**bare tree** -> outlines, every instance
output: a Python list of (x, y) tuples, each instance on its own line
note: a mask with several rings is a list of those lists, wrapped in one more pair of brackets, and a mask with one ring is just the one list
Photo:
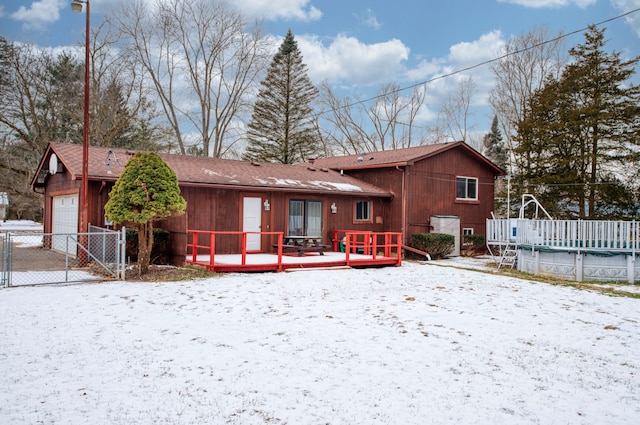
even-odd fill
[(377, 143), (379, 150), (396, 149), (401, 148), (410, 147), (412, 143), (415, 121), (419, 108), (423, 105), (426, 92), (425, 86), (416, 86), (409, 97), (404, 97), (400, 96), (400, 87), (395, 84), (382, 85), (376, 103), (368, 109), (367, 114), (374, 128), (375, 132), (373, 136)]
[(42, 197), (30, 190), (29, 184), (44, 148), (52, 137), (60, 136), (60, 116), (66, 112), (55, 103), (49, 84), (51, 80), (47, 74), (53, 63), (52, 57), (48, 53), (41, 51), (30, 45), (19, 45), (8, 42), (0, 36), (0, 41), (3, 60), (1, 69), (2, 81), (0, 88), (2, 99), (0, 103), (0, 192), (8, 192), (13, 212), (22, 217), (23, 212), (32, 211), (25, 216), (33, 219), (35, 214), (41, 211)]
[(367, 144), (369, 140), (368, 136), (363, 127), (362, 112), (358, 110), (359, 114), (352, 110), (357, 103), (354, 99), (347, 97), (341, 99), (334, 93), (328, 83), (322, 82), (319, 88), (321, 97), (320, 102), (325, 111), (320, 117), (321, 121), (325, 121), (329, 124), (320, 126), (322, 136), (325, 141), (326, 151), (335, 154), (343, 154), (343, 155), (373, 150)]
[(461, 79), (456, 87), (456, 90), (444, 98), (441, 104), (437, 127), (440, 129), (436, 132), (444, 138), (454, 141), (468, 141), (468, 134), (471, 129), (468, 124), (470, 117), (470, 106), (476, 89), (473, 77), (469, 76)]
[[(40, 49), (33, 45), (10, 43), (0, 37), (1, 75), (0, 84), (0, 191), (9, 193), (13, 213), (21, 211), (39, 213), (41, 209), (41, 196), (30, 190), (29, 184), (46, 145), (51, 142), (81, 143), (84, 103), (78, 93), (82, 93), (84, 82), (84, 63), (69, 51), (55, 55), (48, 49)], [(92, 47), (92, 94), (90, 107), (91, 119), (91, 143), (109, 146), (119, 140), (121, 147), (133, 147), (132, 142), (136, 140), (156, 141), (157, 129), (143, 113), (153, 110), (140, 94), (140, 84), (128, 70), (124, 58), (115, 56), (116, 49), (97, 34)]]
[(156, 120), (158, 114), (153, 104), (148, 100), (149, 90), (144, 84), (143, 73), (125, 50), (119, 48), (123, 35), (116, 30), (111, 20), (108, 18), (94, 27), (91, 38), (90, 60), (91, 64), (91, 79), (90, 126), (91, 144), (100, 146), (152, 150), (160, 150), (165, 147), (167, 140), (167, 129)]
[(153, 8), (145, 2), (136, 0), (124, 5), (117, 17), (131, 54), (138, 60), (152, 83), (165, 115), (175, 135), (181, 153), (185, 154), (188, 149), (185, 133), (193, 128), (198, 132), (200, 151), (205, 156), (221, 157), (240, 139), (236, 120), (240, 114), (251, 112), (249, 96), (269, 60), (266, 41), (262, 36), (259, 25), (255, 24), (246, 32), (247, 24), (239, 13), (220, 0), (159, 0)]
[(47, 68), (51, 66), (52, 58), (47, 53), (37, 50), (34, 46), (26, 45), (5, 44), (8, 58), (3, 74), (2, 100), (0, 104), (0, 120), (6, 132), (11, 133), (11, 140), (21, 140), (26, 144), (26, 148), (40, 151), (47, 143), (45, 124), (46, 114), (41, 114), (42, 101), (47, 95)]
[(398, 85), (394, 84), (383, 85), (374, 99), (376, 101), (367, 108), (366, 104), (370, 102), (347, 97), (343, 99), (338, 98), (327, 84), (323, 83), (320, 88), (321, 92), (321, 103), (327, 112), (321, 117), (331, 124), (324, 128), (334, 128), (333, 132), (323, 129), (323, 137), (328, 143), (334, 146), (336, 151), (344, 154), (396, 149), (408, 147), (422, 143), (420, 137), (416, 142), (416, 135), (419, 131), (416, 121), (419, 112), (424, 103), (426, 92), (426, 85), (416, 85), (408, 96), (401, 96), (402, 91)]
[(503, 59), (493, 64), (491, 68), (496, 80), (495, 86), (490, 95), (489, 101), (499, 121), (509, 152), (513, 152), (515, 147), (516, 124), (524, 119), (526, 111), (526, 106), (535, 91), (542, 87), (545, 78), (549, 76), (558, 77), (567, 60), (559, 33), (555, 38), (549, 37), (547, 28), (539, 27), (508, 40), (503, 49)]

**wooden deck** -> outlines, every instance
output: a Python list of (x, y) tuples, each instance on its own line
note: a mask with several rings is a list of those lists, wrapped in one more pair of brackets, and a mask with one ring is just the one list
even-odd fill
[(294, 255), (283, 255), (280, 261), (277, 254), (266, 254), (262, 253), (248, 254), (243, 258), (242, 254), (230, 255), (216, 255), (212, 266), (211, 259), (208, 255), (198, 255), (195, 263), (191, 258), (188, 263), (205, 267), (216, 272), (249, 272), (282, 271), (290, 269), (348, 267), (362, 267), (397, 266), (402, 264), (397, 258), (389, 257), (376, 257), (359, 254), (351, 254), (348, 260), (346, 253), (326, 252), (322, 256), (318, 254), (300, 256)]
[[(293, 269), (352, 267), (368, 267), (401, 266), (401, 238), (400, 233), (351, 232), (344, 231), (347, 249), (343, 252), (324, 251), (322, 256), (319, 252), (309, 251), (298, 257), (298, 251), (288, 254), (282, 250), (287, 245), (283, 243), (284, 236), (282, 232), (259, 232), (263, 236), (277, 236), (278, 240), (276, 253), (264, 253), (248, 252), (246, 248), (247, 235), (257, 233), (247, 232), (225, 232), (189, 231), (192, 237), (192, 243), (188, 244), (187, 263), (202, 266), (214, 272), (253, 272), (282, 271)], [(235, 235), (241, 238), (242, 246), (241, 252), (236, 254), (215, 254), (215, 244), (216, 236)], [(204, 245), (196, 243), (203, 234), (211, 243)]]
[(587, 251), (605, 253), (628, 253), (634, 255), (640, 251), (640, 222), (634, 221), (565, 220), (513, 219), (488, 219), (486, 224), (487, 228), (486, 240), (488, 244), (498, 244), (514, 243), (519, 246), (526, 246), (534, 250), (538, 248), (544, 248), (583, 252)]
[(630, 284), (634, 284), (640, 274), (640, 222), (634, 221), (562, 220), (520, 219), (497, 219), (487, 220), (487, 247), (499, 267), (505, 264), (516, 266), (519, 271), (536, 275), (547, 275), (562, 279), (579, 281), (625, 281)]

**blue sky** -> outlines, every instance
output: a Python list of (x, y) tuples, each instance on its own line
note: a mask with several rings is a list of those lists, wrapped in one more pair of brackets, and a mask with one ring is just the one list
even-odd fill
[[(575, 31), (640, 7), (639, 0), (369, 0), (233, 0), (234, 4), (248, 17), (262, 19), (266, 33), (274, 37), (274, 44), (278, 45), (289, 28), (293, 31), (309, 69), (309, 75), (316, 84), (325, 79), (340, 90), (365, 97), (383, 83), (395, 83), (406, 86), (494, 58), (499, 54), (500, 48), (509, 37), (527, 32), (537, 26), (548, 26), (550, 34)], [(0, 34), (11, 40), (34, 43), (43, 47), (77, 46), (82, 40), (85, 16), (72, 13), (67, 0), (1, 0), (0, 5)], [(609, 49), (620, 51), (627, 58), (640, 55), (640, 12), (605, 24)], [(473, 76), (476, 86), (474, 101), (476, 108), (472, 130), (485, 133), (490, 126), (492, 115), (485, 104), (493, 82), (488, 66), (483, 66), (465, 74)], [(456, 86), (457, 76), (428, 84), (425, 120), (433, 119), (438, 107), (438, 101)], [(92, 22), (99, 20), (102, 13), (124, 0), (91, 0)], [(583, 41), (582, 33), (566, 38), (567, 48)]]

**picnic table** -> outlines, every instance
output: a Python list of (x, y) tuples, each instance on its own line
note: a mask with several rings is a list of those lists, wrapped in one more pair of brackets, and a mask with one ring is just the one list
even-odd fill
[[(322, 244), (322, 236), (285, 236), (283, 240), (284, 244), (282, 245), (283, 251), (297, 251), (300, 258), (306, 252), (317, 252), (321, 255), (324, 255), (324, 250), (331, 247), (328, 245)], [(279, 247), (275, 243), (274, 248)]]

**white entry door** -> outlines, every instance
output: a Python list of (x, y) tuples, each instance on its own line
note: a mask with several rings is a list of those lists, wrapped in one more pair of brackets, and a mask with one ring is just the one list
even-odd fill
[[(246, 197), (243, 200), (243, 232), (261, 232), (261, 216), (262, 198)], [(247, 237), (247, 251), (259, 251), (261, 248), (261, 238), (259, 234), (249, 234)]]
[(52, 249), (63, 252), (66, 252), (71, 255), (75, 255), (77, 247), (74, 240), (77, 240), (78, 224), (78, 194), (53, 197), (52, 220), (52, 233), (57, 234), (63, 234), (62, 236), (52, 236)]

